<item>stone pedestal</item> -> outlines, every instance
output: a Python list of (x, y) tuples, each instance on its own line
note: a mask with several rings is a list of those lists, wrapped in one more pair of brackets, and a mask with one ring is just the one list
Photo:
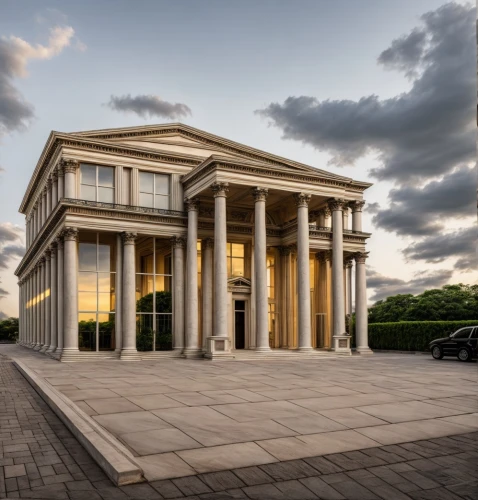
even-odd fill
[(333, 335), (333, 351), (338, 354), (351, 355), (351, 347), (350, 349), (351, 335)]
[(231, 351), (230, 340), (228, 336), (211, 336), (207, 338), (207, 351), (204, 356), (205, 358), (215, 360), (213, 359), (226, 358), (232, 358), (234, 357)]

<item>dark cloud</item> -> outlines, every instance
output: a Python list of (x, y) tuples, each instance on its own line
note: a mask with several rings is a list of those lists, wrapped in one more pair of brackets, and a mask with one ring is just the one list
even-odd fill
[(33, 46), (24, 40), (14, 36), (0, 38), (0, 136), (6, 133), (24, 128), (34, 116), (33, 106), (25, 100), (14, 84), (14, 79), (26, 76), (26, 67), (28, 62), (34, 59), (41, 60), (50, 59), (58, 54), (71, 43), (75, 31), (70, 26), (58, 27), (51, 29), (48, 45), (44, 46), (38, 44)]
[(24, 230), (7, 222), (0, 223), (0, 268), (7, 269), (10, 261), (24, 255), (25, 251), (25, 247), (21, 244), (16, 243), (22, 241), (24, 233)]
[(367, 284), (369, 289), (373, 289), (374, 292), (370, 299), (374, 302), (384, 299), (389, 296), (400, 294), (411, 294), (416, 295), (428, 289), (439, 288), (448, 283), (453, 273), (453, 270), (441, 270), (416, 273), (412, 279), (407, 281), (401, 279), (384, 276), (372, 269), (368, 269), (367, 274)]
[(475, 11), (471, 6), (449, 3), (421, 17), (423, 26), (405, 37), (395, 41), (377, 59), (387, 69), (392, 68), (413, 77), (411, 89), (397, 97), (382, 100), (375, 95), (366, 96), (357, 101), (347, 100), (321, 101), (309, 96), (289, 97), (282, 103), (271, 103), (265, 109), (255, 111), (283, 132), (283, 138), (299, 141), (332, 154), (331, 163), (339, 166), (352, 164), (359, 158), (372, 151), (378, 151), (382, 165), (371, 172), (377, 178), (407, 183), (443, 174), (457, 165), (473, 160), (475, 153), (475, 110), (472, 104), (476, 97)]
[(10, 261), (14, 259), (23, 257), (25, 250), (25, 246), (13, 245), (8, 245), (0, 248), (0, 268), (7, 269)]
[(12, 224), (8, 222), (0, 223), (0, 245), (19, 240), (21, 240), (24, 232), (24, 230), (19, 227)]
[(478, 268), (476, 258), (477, 226), (446, 233), (440, 233), (413, 244), (402, 251), (407, 259), (422, 260), (428, 263), (439, 263), (450, 257), (457, 257), (459, 260), (456, 267), (461, 270), (475, 270)]
[(5, 297), (10, 294), (8, 291), (2, 288), (0, 288), (0, 299), (1, 299)]
[(153, 95), (138, 95), (133, 98), (130, 94), (123, 96), (111, 96), (110, 100), (106, 105), (112, 109), (117, 111), (132, 112), (143, 118), (158, 116), (156, 117), (171, 119), (180, 119), (192, 114), (190, 109), (186, 104), (180, 103), (172, 103), (162, 100), (159, 96)]
[(444, 228), (444, 220), (451, 217), (459, 219), (473, 214), (476, 201), (476, 170), (463, 166), (456, 169), (451, 173), (444, 176), (441, 180), (430, 182), (423, 187), (410, 186), (406, 185), (390, 191), (389, 195), (390, 205), (387, 209), (377, 211), (372, 220), (375, 225), (388, 231), (395, 232), (399, 235), (408, 235), (421, 236), (432, 235)]
[(0, 320), (4, 320), (8, 318), (8, 317), (4, 312), (0, 311)]

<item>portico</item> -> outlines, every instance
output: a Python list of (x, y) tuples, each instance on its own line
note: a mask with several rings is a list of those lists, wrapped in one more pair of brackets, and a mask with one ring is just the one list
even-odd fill
[(28, 250), (17, 271), (21, 289), (20, 343), (65, 361), (96, 358), (147, 359), (153, 356), (183, 356), (187, 358), (232, 358), (237, 349), (251, 350), (265, 356), (279, 348), (306, 354), (321, 349), (347, 355), (351, 353), (349, 319), (355, 302), (357, 352), (368, 354), (365, 258), (365, 241), (370, 235), (362, 231), (363, 192), (369, 185), (271, 155), (182, 125), (169, 125), (66, 134), (53, 134), (37, 167), (21, 208), (27, 219)]

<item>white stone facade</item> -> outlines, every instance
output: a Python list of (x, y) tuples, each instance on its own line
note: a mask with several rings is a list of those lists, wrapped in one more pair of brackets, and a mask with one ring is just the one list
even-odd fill
[[(27, 252), (16, 271), (20, 289), (20, 343), (64, 361), (110, 358), (137, 360), (156, 356), (232, 357), (237, 350), (256, 350), (266, 356), (279, 348), (309, 353), (318, 348), (350, 355), (350, 339), (346, 327), (355, 295), (357, 353), (370, 353), (368, 346), (365, 259), (365, 243), (370, 234), (362, 231), (363, 192), (371, 185), (326, 172), (227, 140), (181, 124), (162, 125), (64, 134), (52, 132), (31, 179), (19, 211), (26, 215)], [(355, 265), (355, 290), (351, 290)]]

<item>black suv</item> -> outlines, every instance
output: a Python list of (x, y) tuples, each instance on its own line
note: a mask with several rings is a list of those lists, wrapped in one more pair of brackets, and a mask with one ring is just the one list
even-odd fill
[(473, 326), (471, 327), (464, 327), (449, 335), (448, 337), (434, 340), (430, 342), (429, 347), (433, 358), (437, 359), (441, 359), (445, 356), (457, 356), (460, 361), (471, 361), (473, 357), (478, 357), (478, 326)]

